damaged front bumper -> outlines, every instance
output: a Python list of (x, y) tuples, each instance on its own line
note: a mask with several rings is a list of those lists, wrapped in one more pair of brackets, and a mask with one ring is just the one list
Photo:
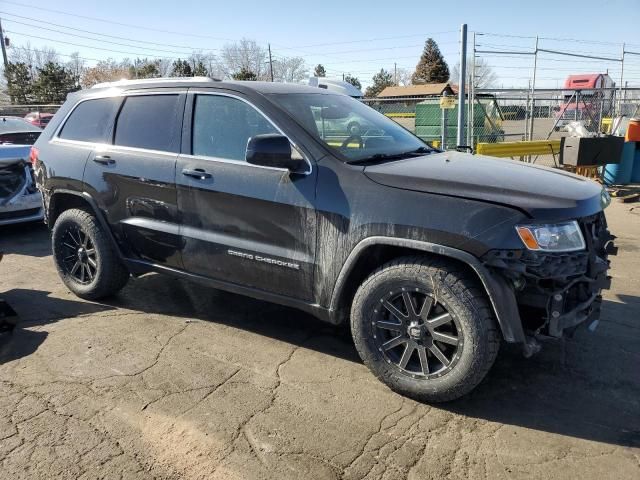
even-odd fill
[(610, 288), (611, 279), (607, 274), (609, 267), (608, 255), (617, 253), (613, 243), (614, 238), (608, 231), (604, 214), (601, 212), (595, 215), (578, 220), (587, 246), (584, 251), (563, 253), (538, 252), (526, 250), (493, 250), (487, 253), (483, 259), (485, 266), (509, 280), (512, 284), (524, 330), (530, 338), (542, 336), (559, 338), (568, 333), (572, 333), (579, 325), (588, 325), (592, 329), (596, 327), (600, 316), (601, 290)]
[[(0, 226), (10, 224), (43, 220), (44, 215), (42, 197), (35, 184), (30, 163), (21, 157), (16, 158), (0, 158)], [(16, 150), (15, 154), (24, 153)], [(20, 149), (25, 147), (16, 146), (15, 148)], [(2, 153), (8, 153), (5, 148)]]

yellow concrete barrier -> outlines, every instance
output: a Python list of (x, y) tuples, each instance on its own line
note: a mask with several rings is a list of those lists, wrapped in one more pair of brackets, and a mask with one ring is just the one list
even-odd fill
[(512, 142), (490, 143), (477, 143), (476, 153), (486, 155), (497, 157), (519, 157), (531, 155), (539, 155), (558, 154), (560, 149), (560, 140), (546, 140), (524, 141)]
[(390, 118), (411, 118), (415, 117), (415, 113), (411, 113), (407, 112), (408, 113), (385, 113), (385, 117), (386, 116)]

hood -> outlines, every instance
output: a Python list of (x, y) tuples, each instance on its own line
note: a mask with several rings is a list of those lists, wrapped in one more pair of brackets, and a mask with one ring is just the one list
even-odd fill
[(396, 188), (477, 200), (506, 205), (524, 212), (533, 218), (543, 220), (564, 220), (595, 214), (608, 204), (609, 198), (599, 184), (588, 179), (559, 170), (521, 162), (459, 152), (449, 151), (366, 167), (363, 174), (376, 183)]

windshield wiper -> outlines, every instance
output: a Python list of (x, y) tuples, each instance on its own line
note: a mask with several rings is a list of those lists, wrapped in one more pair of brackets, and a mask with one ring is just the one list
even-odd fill
[(368, 157), (363, 158), (345, 162), (352, 165), (356, 165), (379, 162), (383, 161), (392, 160), (398, 160), (408, 158), (415, 156), (419, 156), (431, 153), (435, 150), (428, 147), (421, 147), (410, 151), (391, 154), (381, 153), (374, 154)]

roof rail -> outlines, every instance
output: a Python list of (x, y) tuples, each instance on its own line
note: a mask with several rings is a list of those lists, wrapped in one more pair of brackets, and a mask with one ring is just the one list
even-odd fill
[(193, 77), (164, 77), (140, 79), (125, 79), (109, 82), (103, 82), (95, 84), (90, 88), (99, 88), (120, 86), (153, 83), (188, 82), (217, 82), (221, 81), (220, 79), (202, 76), (197, 76)]

